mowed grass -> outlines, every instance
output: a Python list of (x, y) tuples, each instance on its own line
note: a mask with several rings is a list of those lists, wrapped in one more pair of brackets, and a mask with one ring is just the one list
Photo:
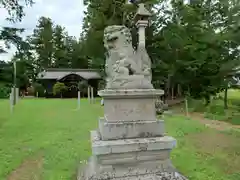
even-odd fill
[[(103, 115), (103, 111), (99, 101), (91, 106), (86, 100), (82, 100), (80, 110), (76, 110), (77, 100), (65, 100), (57, 99), (53, 100), (45, 99), (24, 99), (19, 102), (12, 115), (10, 112), (8, 100), (0, 100), (0, 180), (69, 180), (76, 179), (76, 174), (80, 161), (87, 160), (91, 154), (90, 143), (90, 130), (97, 128), (98, 121), (98, 117)], [(167, 134), (173, 136), (178, 140), (178, 147), (172, 151), (171, 157), (175, 166), (185, 175), (191, 180), (240, 180), (240, 133), (232, 131), (230, 132), (220, 132), (216, 130), (206, 128), (198, 122), (194, 120), (188, 119), (183, 116), (174, 116), (165, 118)]]
[[(0, 109), (1, 111), (0, 118), (0, 179), (3, 180), (10, 176), (14, 176), (13, 171), (15, 170), (22, 169), (20, 164), (23, 164), (27, 170), (21, 170), (24, 175), (22, 176), (27, 176), (29, 180), (32, 180), (33, 175), (26, 175), (27, 171), (31, 171), (32, 159), (35, 159), (43, 162), (39, 165), (34, 166), (42, 172), (38, 172), (39, 179), (50, 180), (62, 180), (75, 179), (72, 177), (76, 174), (77, 166), (81, 160), (86, 159), (91, 155), (90, 149), (89, 130), (97, 128), (97, 119), (102, 113), (102, 109), (97, 105), (89, 105), (85, 99), (82, 102), (81, 110), (77, 111), (75, 110), (77, 106), (77, 100), (62, 100), (28, 99), (20, 101), (12, 115), (9, 112), (9, 105), (7, 101), (0, 101)], [(30, 167), (26, 164), (30, 161)]]
[(172, 154), (172, 159), (175, 166), (185, 175), (191, 180), (240, 180), (240, 146), (239, 142), (240, 138), (240, 132), (230, 131), (222, 132), (212, 129), (206, 127), (195, 120), (189, 119), (183, 116), (178, 116), (176, 117), (171, 117), (166, 118), (166, 127), (168, 135), (170, 135), (176, 138), (178, 146), (173, 150)]

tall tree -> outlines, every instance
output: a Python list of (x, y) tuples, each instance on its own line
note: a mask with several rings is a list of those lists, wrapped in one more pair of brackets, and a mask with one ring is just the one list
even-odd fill
[(64, 28), (57, 24), (53, 31), (53, 44), (54, 48), (53, 55), (53, 67), (60, 68), (65, 68), (69, 66), (69, 62), (67, 56), (67, 50), (66, 43), (67, 35)]
[[(226, 16), (222, 17), (223, 12), (236, 17), (236, 14), (225, 12), (228, 10), (222, 2), (204, 1), (193, 1), (189, 4), (184, 4), (183, 1), (171, 1), (172, 9), (163, 11), (163, 13), (158, 15), (156, 24), (164, 26), (155, 30), (154, 44), (152, 42), (152, 48), (154, 52), (154, 76), (156, 79), (156, 74), (159, 74), (164, 82), (167, 94), (170, 94), (169, 90), (179, 84), (186, 90), (190, 90), (191, 95), (195, 97), (204, 97), (209, 103), (209, 95), (216, 93), (223, 88), (221, 86), (224, 78), (223, 74), (227, 75), (232, 71), (232, 67), (237, 65), (239, 63), (226, 55), (230, 52), (226, 47), (226, 42), (229, 42), (231, 36), (234, 35), (231, 31), (223, 32), (225, 33), (219, 32), (223, 27), (223, 23), (222, 19), (232, 18)], [(237, 52), (236, 48), (233, 49)], [(165, 17), (168, 17), (167, 21)]]
[(38, 22), (38, 24), (36, 28), (35, 28), (32, 36), (30, 36), (30, 43), (32, 47), (36, 52), (37, 57), (36, 59), (36, 63), (39, 69), (44, 68), (48, 68), (53, 66), (54, 45), (53, 36), (53, 23), (51, 19), (50, 18), (42, 17), (41, 17)]
[(11, 63), (3, 61), (0, 61), (0, 83), (3, 84), (10, 84), (12, 79), (12, 67)]
[(16, 21), (21, 21), (23, 16), (25, 15), (23, 9), (24, 11), (24, 6), (29, 6), (30, 4), (30, 6), (35, 2), (32, 0), (1, 0), (0, 3), (0, 8), (3, 8), (7, 10), (9, 15), (8, 19), (15, 22)]
[[(91, 61), (92, 66), (97, 67), (103, 67), (104, 62), (105, 58), (105, 50), (103, 44), (103, 33), (106, 26), (113, 25), (125, 25), (131, 29), (135, 37), (137, 36), (132, 21), (132, 19), (137, 9), (136, 5), (130, 4), (126, 4), (126, 0), (105, 0), (101, 1), (95, 0), (85, 0), (84, 2), (87, 7), (87, 12), (86, 10), (85, 15), (83, 29), (84, 40), (85, 52)], [(157, 3), (157, 1), (144, 0), (151, 9), (153, 5)], [(148, 34), (151, 34), (153, 33), (149, 27)], [(149, 40), (152, 38), (148, 35), (148, 39)], [(134, 45), (136, 45), (136, 42), (134, 38)]]
[(87, 55), (86, 54), (86, 50), (83, 48), (85, 47), (84, 44), (86, 42), (79, 40), (79, 41), (75, 38), (70, 36), (70, 37), (67, 38), (68, 56), (70, 58), (69, 60), (72, 68), (79, 68), (84, 69), (89, 68), (88, 59)]
[[(147, 7), (155, 14), (151, 19), (151, 25), (147, 30), (146, 34), (147, 42), (147, 50), (153, 62), (153, 80), (158, 89), (163, 81), (167, 95), (172, 94), (177, 87), (197, 98), (205, 98), (207, 103), (209, 103), (210, 95), (215, 94), (226, 87), (226, 79), (231, 76), (237, 71), (234, 67), (239, 66), (239, 26), (240, 18), (239, 14), (240, 10), (239, 1), (221, 0), (217, 1), (205, 0), (207, 1), (195, 0), (185, 4), (183, 0), (161, 0), (151, 1), (145, 0)], [(86, 49), (85, 54), (92, 59), (92, 64), (103, 64), (104, 60), (104, 50), (102, 42), (103, 36), (103, 31), (106, 26), (114, 24), (124, 24), (133, 30), (133, 36), (136, 37), (136, 30), (130, 22), (136, 10), (136, 6), (130, 5), (125, 5), (125, 1), (118, 1), (106, 0), (102, 1), (92, 0), (84, 0), (87, 7), (85, 14), (83, 36)]]
[[(24, 6), (30, 6), (33, 4), (33, 0), (1, 0), (0, 3), (0, 8), (6, 9), (9, 15), (9, 17), (7, 17), (7, 20), (14, 22), (16, 22), (21, 21), (23, 16), (24, 16)], [(6, 47), (9, 48), (12, 43), (18, 47), (25, 43), (24, 42), (20, 37), (19, 38), (18, 32), (23, 32), (23, 29), (20, 29), (8, 27), (2, 27), (0, 30), (0, 40), (2, 40), (6, 43)], [(3, 47), (0, 46), (0, 53), (2, 53), (6, 52)]]

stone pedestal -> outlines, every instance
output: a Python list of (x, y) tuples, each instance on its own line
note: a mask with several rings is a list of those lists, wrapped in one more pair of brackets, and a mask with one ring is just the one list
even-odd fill
[(80, 168), (78, 180), (109, 180), (113, 179), (120, 180), (156, 180), (160, 179), (165, 180), (172, 180), (177, 179), (181, 180), (186, 179), (177, 172), (170, 161), (170, 152), (176, 145), (176, 141), (173, 137), (165, 136), (164, 133), (164, 121), (156, 119), (155, 104), (155, 97), (163, 94), (163, 90), (147, 89), (140, 89), (138, 90), (107, 90), (99, 91), (99, 95), (104, 98), (104, 117), (99, 119), (99, 129), (91, 132), (92, 150), (92, 156), (87, 164)]

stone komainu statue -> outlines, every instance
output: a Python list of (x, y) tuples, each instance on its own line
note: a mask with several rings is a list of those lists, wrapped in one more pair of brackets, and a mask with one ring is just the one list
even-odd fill
[(140, 49), (135, 52), (132, 46), (132, 39), (131, 34), (129, 29), (124, 26), (113, 25), (115, 26), (108, 26), (104, 31), (104, 45), (107, 51), (107, 56), (105, 65), (107, 77), (107, 82), (106, 89), (152, 89), (153, 87), (151, 82), (152, 78), (151, 73), (151, 61), (145, 49)]

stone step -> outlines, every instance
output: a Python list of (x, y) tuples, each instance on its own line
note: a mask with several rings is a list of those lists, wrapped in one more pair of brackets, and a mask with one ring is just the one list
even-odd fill
[(167, 136), (150, 138), (141, 138), (129, 139), (111, 140), (105, 141), (101, 140), (99, 132), (95, 131), (91, 131), (92, 147), (92, 151), (93, 155), (103, 155), (119, 153), (136, 152), (145, 151), (164, 150), (169, 149), (169, 150), (173, 149), (176, 145), (176, 141), (177, 140), (172, 137)]
[(104, 119), (105, 118), (100, 118), (99, 121), (99, 131), (101, 136), (101, 140), (114, 140), (118, 139), (137, 138), (146, 138), (164, 136), (164, 120), (147, 121), (123, 122), (125, 121), (115, 122), (109, 122)]
[(148, 161), (137, 163), (128, 164), (114, 165), (104, 165), (100, 163), (99, 162), (96, 157), (92, 156), (88, 162), (84, 169), (80, 169), (78, 177), (78, 180), (159, 180), (163, 180), (166, 176), (167, 180), (186, 180), (182, 175), (178, 173), (171, 163), (170, 159), (164, 160), (160, 160)]

